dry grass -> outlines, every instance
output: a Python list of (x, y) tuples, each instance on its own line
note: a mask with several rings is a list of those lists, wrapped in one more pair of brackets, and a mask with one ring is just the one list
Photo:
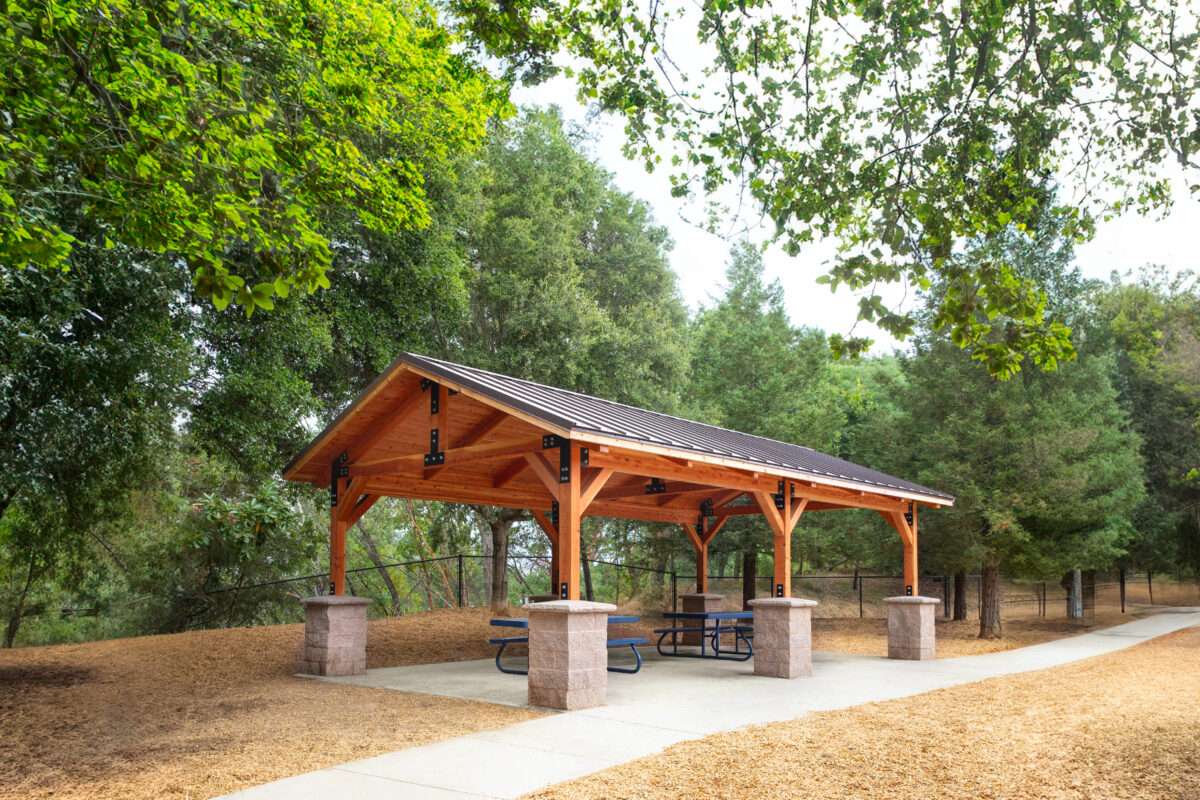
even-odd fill
[[(1140, 608), (1123, 615), (1117, 610), (1098, 610), (1095, 617), (1080, 621), (1058, 618), (1020, 617), (1004, 621), (1004, 637), (1000, 639), (982, 640), (978, 638), (979, 626), (978, 620), (955, 622), (937, 618), (937, 658), (952, 658), (1014, 649), (1121, 624), (1154, 612), (1152, 609)], [(887, 656), (887, 624), (885, 619), (813, 619), (813, 648), (817, 650)]]
[(921, 695), (717, 735), (671, 747), (660, 754), (528, 795), (531, 800), (574, 800), (580, 798), (812, 798), (822, 800), (861, 798), (968, 800), (991, 798), (1006, 800), (1195, 800), (1200, 797), (1200, 629), (1191, 628), (1120, 652), (1045, 671), (984, 681)]
[[(292, 663), (303, 638), (302, 624), (244, 629), (219, 630), (0, 652), (0, 798), (205, 798), (315, 769), (480, 730), (499, 727), (541, 716), (539, 712), (423, 695), (337, 685), (292, 677)], [(370, 624), (369, 666), (461, 660), (487, 656), (488, 615), (481, 611), (437, 612)], [(434, 626), (446, 635), (431, 635)]]
[[(204, 798), (322, 767), (537, 717), (537, 712), (429, 696), (316, 682), (291, 676), (292, 662), (304, 635), (301, 624), (245, 629), (222, 630), (0, 652), (0, 798)], [(497, 634), (486, 609), (431, 612), (369, 623), (368, 667), (490, 658), (495, 652), (486, 639)], [(939, 624), (939, 653), (942, 657), (1003, 649), (1080, 632), (1082, 627), (1062, 621), (1017, 620), (1007, 624), (1007, 638), (998, 642), (978, 642), (976, 623)], [(881, 620), (816, 620), (813, 645), (818, 649), (885, 654), (887, 625)], [(631, 625), (623, 635), (646, 635), (662, 621), (648, 617), (635, 634)]]

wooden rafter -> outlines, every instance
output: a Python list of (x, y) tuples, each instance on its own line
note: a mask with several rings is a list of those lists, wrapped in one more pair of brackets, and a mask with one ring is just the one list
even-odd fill
[(767, 476), (725, 468), (717, 468), (699, 463), (688, 469), (662, 457), (630, 453), (619, 453), (611, 450), (607, 453), (593, 451), (589, 459), (592, 467), (610, 467), (618, 472), (659, 478), (664, 480), (700, 483), (715, 488), (737, 489), (741, 491), (774, 491), (777, 481)]
[[(640, 479), (636, 482), (609, 488), (600, 496), (605, 499), (632, 498), (647, 496), (645, 479)], [(712, 486), (700, 483), (679, 482), (668, 485), (666, 490), (652, 496), (658, 498), (673, 498), (678, 495), (696, 492), (712, 492)]]
[(492, 481), (493, 488), (502, 488), (511, 482), (527, 469), (528, 465), (523, 455), (513, 460), (498, 471)]
[(684, 510), (663, 509), (655, 506), (650, 506), (614, 501), (594, 501), (588, 509), (588, 515), (657, 522), (695, 523), (697, 516), (695, 512)]
[[(445, 468), (455, 467), (467, 463), (497, 459), (524, 453), (534, 446), (540, 446), (541, 438), (525, 437), (523, 438), (467, 446), (444, 450)], [(349, 467), (350, 475), (386, 475), (425, 470), (424, 463), (425, 453), (418, 453), (353, 464)], [(433, 470), (426, 470), (425, 477), (431, 478), (437, 474), (428, 474)]]
[[(477, 445), (485, 438), (494, 432), (511, 418), (508, 414), (502, 411), (496, 410), (472, 429), (459, 441), (455, 443), (455, 448), (460, 449)], [(434, 477), (447, 467), (441, 466), (426, 470), (426, 477)]]

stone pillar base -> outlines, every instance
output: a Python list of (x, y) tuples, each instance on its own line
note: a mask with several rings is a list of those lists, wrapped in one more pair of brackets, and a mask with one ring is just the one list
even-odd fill
[(607, 619), (609, 614), (616, 611), (616, 605), (583, 601), (556, 600), (523, 606), (529, 617), (529, 646), (528, 701), (530, 705), (565, 710), (576, 710), (605, 704), (607, 683)]
[(936, 610), (941, 601), (935, 598), (915, 596), (885, 597), (888, 616), (888, 657), (893, 659), (912, 660), (935, 660), (935, 620)]
[(304, 646), (296, 670), (302, 673), (329, 676), (362, 675), (366, 670), (366, 611), (371, 599), (339, 595), (308, 597), (300, 601), (306, 610)]
[[(717, 612), (723, 610), (724, 595), (709, 593), (694, 593), (680, 595), (682, 612), (697, 613)], [(679, 634), (679, 644), (700, 646), (701, 642), (701, 634), (696, 633)], [(695, 627), (699, 625), (699, 620), (679, 620), (675, 623), (682, 627)]]
[(795, 598), (758, 598), (750, 601), (754, 616), (754, 674), (762, 676), (792, 679), (812, 676), (811, 635), (812, 609), (817, 605), (817, 601)]

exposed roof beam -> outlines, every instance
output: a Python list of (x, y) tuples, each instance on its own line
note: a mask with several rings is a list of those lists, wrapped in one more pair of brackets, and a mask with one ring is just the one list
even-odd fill
[[(525, 452), (534, 446), (540, 446), (541, 438), (523, 438), (456, 448), (444, 451), (445, 467), (451, 467), (467, 463), (504, 457)], [(412, 454), (349, 465), (350, 475), (382, 475), (424, 470), (424, 454)]]
[[(465, 435), (462, 440), (454, 443), (456, 448), (470, 447), (479, 443), (505, 423), (510, 417), (506, 412), (496, 410)], [(426, 470), (426, 477), (430, 478), (435, 476), (446, 468), (445, 465)]]
[(529, 467), (523, 455), (522, 455), (500, 469), (494, 477), (492, 482), (493, 488), (502, 488), (513, 480)]

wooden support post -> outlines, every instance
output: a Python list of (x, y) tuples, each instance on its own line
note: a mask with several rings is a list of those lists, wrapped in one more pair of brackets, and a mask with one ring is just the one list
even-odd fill
[(364, 514), (378, 499), (377, 495), (362, 495), (366, 482), (364, 478), (356, 477), (346, 481), (344, 488), (337, 495), (337, 504), (331, 507), (330, 534), (330, 573), (331, 595), (345, 595), (346, 549), (346, 540), (348, 528)]
[(907, 509), (887, 512), (879, 511), (880, 515), (901, 535), (903, 547), (905, 596), (919, 596), (918, 573), (918, 558), (917, 547), (918, 543), (917, 528), (917, 503), (910, 503)]
[(551, 560), (550, 573), (552, 594), (557, 596), (559, 592), (560, 560), (559, 533), (558, 529), (554, 524), (549, 515), (544, 512), (534, 509), (532, 513), (539, 526), (550, 540), (551, 552)]
[(917, 550), (915, 542), (904, 542), (904, 549), (905, 595), (917, 596), (919, 594), (918, 589), (918, 571)]
[(791, 597), (791, 533), (808, 502), (807, 498), (799, 498), (793, 502), (791, 495), (792, 482), (784, 482), (784, 508), (781, 510), (776, 507), (774, 498), (769, 492), (757, 491), (752, 493), (774, 534), (773, 559), (773, 574), (772, 597)]
[(696, 593), (701, 594), (707, 592), (707, 578), (708, 564), (707, 541), (697, 533), (695, 525), (690, 523), (680, 523), (695, 551), (696, 565)]
[(559, 597), (563, 597), (565, 587), (566, 600), (580, 600), (581, 534), (580, 526), (583, 509), (581, 494), (582, 479), (579, 446), (572, 442), (568, 446), (569, 458), (569, 481), (558, 484), (559, 515), (558, 534), (559, 567), (558, 588)]
[(330, 575), (331, 593), (335, 595), (345, 595), (346, 548), (346, 535), (349, 526), (338, 518), (338, 508), (334, 507), (331, 511), (330, 538)]

